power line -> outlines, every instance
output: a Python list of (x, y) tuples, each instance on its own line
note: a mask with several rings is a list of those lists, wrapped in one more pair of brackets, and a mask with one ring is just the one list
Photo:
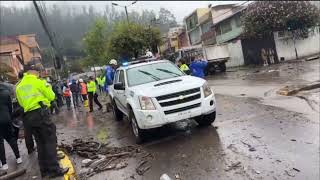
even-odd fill
[(35, 2), (37, 1), (33, 1), (33, 3), (39, 18), (43, 28), (44, 28), (45, 32), (49, 38), (51, 45), (56, 51), (57, 55), (56, 57), (56, 61), (57, 63), (55, 68), (56, 68), (60, 69), (61, 67), (61, 61), (60, 63), (61, 57), (60, 50), (59, 50), (57, 45), (49, 29), (45, 20), (40, 11), (40, 9), (37, 3)]

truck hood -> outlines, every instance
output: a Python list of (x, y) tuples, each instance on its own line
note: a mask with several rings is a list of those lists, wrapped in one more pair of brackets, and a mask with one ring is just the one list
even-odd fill
[(130, 91), (133, 91), (136, 95), (140, 96), (155, 97), (162, 95), (169, 94), (199, 87), (201, 87), (206, 81), (203, 79), (197, 77), (189, 76), (182, 76), (180, 77), (167, 79), (159, 81), (149, 83), (136, 86), (132, 87), (130, 87)]

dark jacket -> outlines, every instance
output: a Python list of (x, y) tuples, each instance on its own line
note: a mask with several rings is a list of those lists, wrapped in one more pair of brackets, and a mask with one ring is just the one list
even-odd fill
[(0, 114), (1, 116), (0, 120), (0, 124), (9, 123), (11, 123), (12, 117), (12, 102), (9, 89), (4, 85), (1, 82), (0, 84)]
[(80, 89), (79, 84), (75, 83), (73, 83), (70, 85), (70, 89), (72, 93), (79, 93), (80, 91)]

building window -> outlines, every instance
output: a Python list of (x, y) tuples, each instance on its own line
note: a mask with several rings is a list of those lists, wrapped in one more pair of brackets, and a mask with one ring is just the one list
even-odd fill
[(220, 35), (228, 32), (232, 30), (232, 29), (231, 25), (230, 20), (226, 20), (228, 21), (222, 22), (218, 27), (216, 32), (218, 36), (219, 35)]
[(210, 31), (212, 25), (213, 25), (212, 21), (208, 21), (207, 23), (203, 24), (201, 28), (202, 28), (202, 34), (206, 33), (206, 32)]
[(197, 15), (195, 14), (191, 16), (187, 21), (187, 26), (188, 30), (193, 29), (198, 23), (197, 19)]
[(239, 15), (235, 17), (235, 21), (236, 27), (240, 27), (242, 25), (241, 20), (241, 19), (240, 15)]
[(190, 33), (190, 40), (191, 44), (195, 44), (199, 42), (201, 40), (200, 37), (200, 29), (198, 28), (196, 29), (191, 32)]

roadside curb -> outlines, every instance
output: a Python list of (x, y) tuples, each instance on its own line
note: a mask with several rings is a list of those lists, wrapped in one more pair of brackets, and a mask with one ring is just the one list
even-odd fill
[(304, 85), (292, 87), (286, 86), (277, 91), (277, 94), (287, 96), (291, 96), (296, 94), (301, 91), (305, 91), (314, 89), (319, 88), (320, 88), (320, 82), (315, 82), (313, 83), (312, 83), (308, 85)]

